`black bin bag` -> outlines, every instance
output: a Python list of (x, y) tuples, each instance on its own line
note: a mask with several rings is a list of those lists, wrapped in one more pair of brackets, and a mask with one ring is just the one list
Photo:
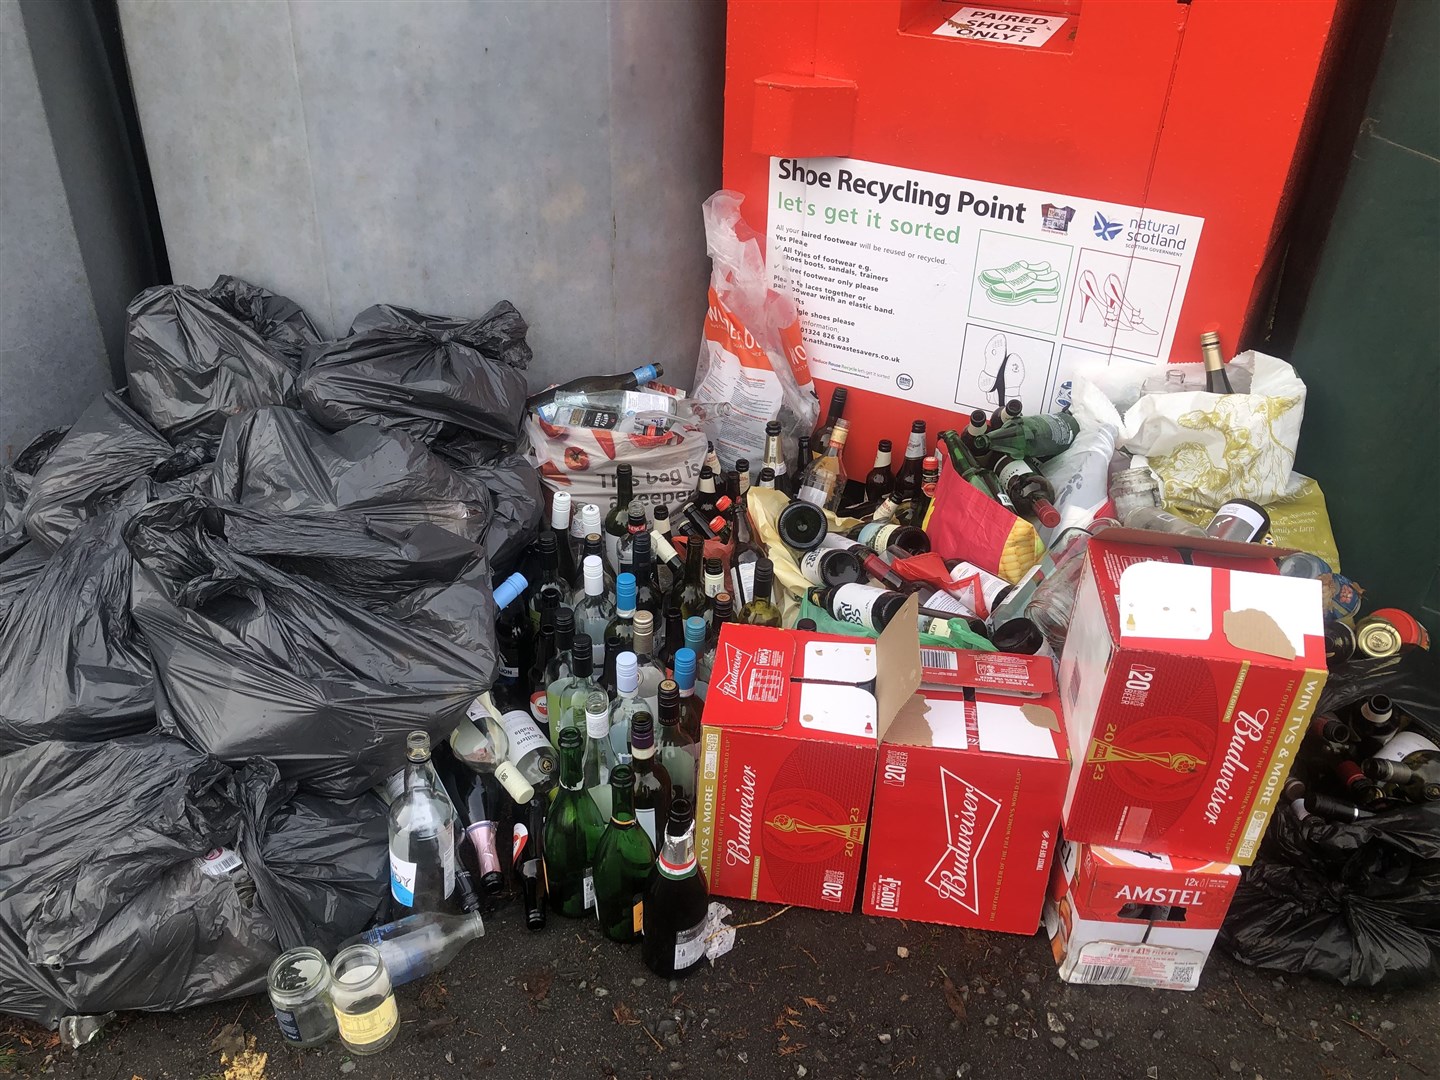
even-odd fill
[(513, 443), (524, 415), (526, 388), (524, 370), (532, 355), (525, 338), (529, 326), (512, 304), (503, 300), (478, 319), (466, 320), (429, 315), (401, 307), (377, 305), (356, 316), (349, 336), (307, 352), (298, 392), (307, 413), (332, 431), (361, 421), (404, 430), (427, 443), (446, 432), (467, 431)]
[(54, 551), (77, 526), (105, 510), (136, 480), (144, 476), (167, 481), (195, 472), (213, 455), (214, 441), (195, 436), (174, 446), (116, 393), (106, 393), (86, 410), (49, 455), (30, 482), (24, 513), (30, 537), (48, 551)]
[(494, 504), (491, 525), (484, 539), (494, 579), (500, 581), (516, 569), (522, 555), (538, 536), (546, 511), (545, 497), (538, 471), (530, 460), (499, 442), (469, 433), (460, 433), (436, 441), (431, 447), (435, 453), (463, 474), (483, 484), (490, 493)]
[(342, 515), (276, 514), (217, 504), (197, 496), (155, 502), (137, 514), (125, 533), (134, 560), (131, 609), (155, 659), (159, 727), (231, 764), (264, 755), (305, 788), (340, 798), (361, 793), (403, 765), (406, 733), (423, 728), (436, 740), (447, 737), (475, 696), (490, 687), (498, 663), (493, 633), (495, 610), (484, 549), (430, 523), (401, 528)]
[[(1257, 967), (1319, 977), (1350, 986), (1394, 988), (1440, 982), (1440, 804), (1430, 803), (1387, 810), (1356, 823), (1335, 823), (1312, 815), (1303, 819), (1284, 806), (1272, 818), (1255, 865), (1245, 870), (1222, 931), (1221, 944), (1239, 961)], [(1333, 669), (1316, 709), (1323, 714), (1376, 694), (1386, 694), (1407, 715), (1409, 727), (1440, 744), (1440, 657), (1422, 649), (1391, 657), (1358, 660)], [(1309, 739), (1302, 745), (1298, 771), (1329, 772), (1322, 763), (1311, 769), (1308, 755), (1318, 750)]]
[(268, 965), (286, 948), (306, 944), (328, 952), (371, 921), (386, 897), (387, 810), (374, 794), (341, 803), (295, 793), (271, 763), (258, 758), (236, 771), (171, 738), (137, 735), (104, 743), (46, 742), (0, 759), (0, 1010), (53, 1027), (63, 1018), (124, 1010), (169, 1011), (263, 990)]
[(46, 430), (25, 447), (9, 466), (0, 466), (0, 566), (30, 540), (25, 524), (23, 509), (28, 498), (34, 475), (64, 438), (67, 428)]
[(143, 479), (131, 486), (110, 509), (76, 529), (49, 559), (32, 552), (33, 543), (0, 565), (0, 754), (48, 739), (99, 740), (154, 729), (154, 674), (149, 649), (132, 619), (130, 609), (132, 559), (122, 536), (125, 525), (151, 498), (152, 485)]
[(481, 480), (460, 473), (403, 430), (386, 430), (371, 424), (357, 424), (333, 433), (317, 425), (302, 412), (278, 407), (264, 407), (231, 419), (225, 429), (211, 475), (211, 491), (217, 499), (260, 510), (311, 513), (340, 510), (366, 519), (403, 527), (428, 521), (472, 541), (483, 541), (492, 515), (490, 492)]
[(293, 302), (234, 278), (220, 277), (210, 291), (175, 284), (143, 290), (128, 306), (124, 358), (128, 385), (134, 405), (172, 442), (197, 433), (217, 438), (227, 418), (246, 409), (269, 404), (282, 404), (293, 397), (299, 351), (320, 339), (308, 317)]

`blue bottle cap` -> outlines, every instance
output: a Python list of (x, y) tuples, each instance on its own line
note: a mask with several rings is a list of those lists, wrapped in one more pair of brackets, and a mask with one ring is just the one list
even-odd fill
[(617, 611), (634, 611), (636, 603), (636, 579), (632, 573), (626, 572), (620, 574), (616, 580)]
[(494, 590), (493, 596), (498, 609), (503, 609), (511, 603), (524, 591), (529, 583), (523, 574), (517, 572), (512, 574)]
[(636, 380), (637, 384), (644, 384), (658, 379), (660, 375), (660, 368), (656, 365), (643, 365), (636, 368), (632, 373)]
[(686, 645), (699, 652), (699, 646), (706, 640), (707, 630), (705, 620), (699, 616), (691, 616), (685, 620), (684, 635)]
[(696, 652), (692, 649), (687, 647), (677, 650), (674, 659), (674, 678), (681, 692), (693, 689), (695, 683), (696, 669)]

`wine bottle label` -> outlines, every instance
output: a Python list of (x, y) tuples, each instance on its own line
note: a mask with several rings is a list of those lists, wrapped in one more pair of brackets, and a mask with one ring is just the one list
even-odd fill
[(820, 573), (820, 562), (830, 549), (824, 548), (818, 548), (805, 553), (800, 559), (799, 567), (806, 580), (816, 585), (820, 585), (824, 583)]
[(530, 713), (537, 724), (548, 724), (548, 697), (546, 691), (542, 689), (530, 695)]
[(632, 928), (634, 933), (638, 935), (643, 933), (643, 899), (637, 897), (634, 902), (632, 908)]
[(642, 808), (636, 807), (636, 818), (643, 830), (650, 839), (652, 846), (657, 846), (656, 817), (656, 810), (652, 808)]
[(416, 863), (402, 859), (392, 849), (390, 853), (390, 870), (392, 894), (397, 903), (405, 907), (413, 907), (415, 903), (414, 891), (416, 885), (417, 867)]
[(1398, 763), (1410, 754), (1421, 750), (1436, 750), (1437, 746), (1433, 741), (1416, 731), (1401, 731), (1393, 737), (1373, 755), (1376, 759)]
[(702, 919), (697, 925), (676, 934), (674, 966), (677, 972), (687, 969), (704, 958), (706, 942), (704, 932), (707, 920)]
[(1001, 465), (997, 471), (997, 477), (1002, 484), (1008, 485), (1012, 478), (1020, 476), (1034, 475), (1034, 471), (1024, 459), (1018, 458), (1012, 458)]
[(893, 523), (872, 523), (863, 526), (859, 536), (859, 543), (865, 545), (878, 554), (882, 554), (888, 549), (890, 540), (901, 526)]
[[(529, 752), (549, 747), (549, 741), (533, 720), (520, 710), (512, 710), (501, 717), (500, 722), (506, 733), (508, 741), (508, 758), (517, 765)], [(549, 716), (545, 704), (545, 692), (539, 692), (532, 696), (531, 713), (535, 714), (538, 698), (539, 718), (543, 721)]]
[(885, 590), (862, 584), (852, 583), (840, 586), (833, 595), (831, 602), (832, 615), (841, 621), (863, 626), (875, 630), (872, 614), (876, 602), (885, 594)]
[(376, 1008), (360, 1013), (348, 1013), (336, 1007), (334, 1011), (340, 1036), (347, 1044), (362, 1047), (381, 1041), (387, 1037), (398, 1023), (398, 1011), (394, 995), (390, 993)]
[(828, 494), (824, 488), (813, 484), (806, 484), (796, 494), (796, 500), (810, 503), (818, 507), (824, 507)]
[(923, 460), (925, 453), (926, 434), (922, 432), (910, 432), (905, 453), (905, 459)]
[(590, 910), (596, 908), (595, 888), (594, 884), (593, 871), (587, 868), (584, 874), (582, 886), (583, 892), (583, 910)]

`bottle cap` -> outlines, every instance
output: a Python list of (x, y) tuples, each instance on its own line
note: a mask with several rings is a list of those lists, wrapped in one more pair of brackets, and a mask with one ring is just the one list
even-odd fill
[(779, 435), (782, 427), (778, 421), (768, 421), (765, 430), (767, 436), (772, 436)]
[(773, 562), (767, 558), (761, 558), (756, 561), (754, 579), (753, 597), (757, 599), (769, 599), (773, 580)]
[(631, 748), (636, 757), (650, 756), (644, 751), (653, 751), (654, 743), (654, 720), (648, 711), (640, 710), (633, 715), (630, 727), (630, 740)]
[(601, 525), (602, 517), (601, 508), (596, 504), (590, 503), (582, 506), (581, 511), (582, 522), (587, 536), (591, 533), (598, 533)]
[(495, 775), (508, 794), (519, 804), (527, 804), (534, 796), (534, 789), (512, 762), (504, 761), (496, 768)]
[(634, 534), (632, 542), (632, 558), (639, 563), (648, 562), (652, 554), (652, 540), (650, 531)]
[(602, 594), (604, 585), (603, 570), (603, 564), (601, 558), (596, 555), (588, 555), (583, 559), (584, 589), (587, 596), (597, 596)]
[(690, 648), (686, 647), (677, 650), (674, 659), (674, 677), (678, 687), (682, 692), (692, 689), (695, 681), (696, 667), (696, 652)]
[(698, 651), (697, 647), (705, 641), (708, 631), (705, 619), (700, 616), (691, 616), (684, 621), (684, 638), (686, 646), (694, 650)]
[(574, 612), (571, 608), (562, 606), (556, 609), (555, 618), (555, 632), (558, 646), (562, 644), (567, 648), (573, 640), (575, 628)]
[(733, 614), (733, 599), (730, 593), (726, 591), (721, 591), (714, 596), (713, 616), (717, 624), (728, 621)]
[(817, 630), (817, 624), (814, 619), (802, 618), (797, 621), (796, 626), (796, 630), (806, 632), (813, 632)]
[(617, 612), (634, 614), (636, 605), (636, 579), (632, 573), (626, 572), (619, 575), (616, 582)]
[(748, 458), (737, 458), (735, 462), (735, 471), (741, 475), (749, 471), (750, 465)]
[(593, 672), (593, 641), (588, 634), (580, 633), (575, 635), (572, 646), (572, 656), (574, 672), (578, 677), (589, 677)]
[(647, 610), (637, 610), (633, 621), (634, 633), (638, 636), (642, 634), (653, 636), (654, 626), (653, 613)]
[(803, 553), (818, 547), (828, 532), (828, 523), (823, 510), (811, 503), (797, 500), (790, 503), (781, 512), (776, 523), (776, 529), (781, 541), (794, 551)]
[(569, 529), (571, 513), (571, 497), (568, 492), (558, 491), (552, 496), (551, 517), (551, 528), (564, 531)]
[(658, 687), (657, 698), (660, 710), (662, 721), (669, 715), (672, 720), (678, 719), (678, 705), (680, 693), (678, 684), (675, 679), (666, 679), (661, 681)]
[(654, 381), (659, 378), (662, 372), (660, 365), (643, 365), (635, 369), (632, 373), (637, 384), (642, 385)]
[(503, 609), (511, 603), (524, 591), (529, 583), (523, 574), (517, 572), (512, 574), (494, 590), (493, 595), (497, 609)]
[(616, 678), (618, 691), (624, 694), (634, 693), (638, 688), (638, 662), (636, 654), (631, 651), (626, 651), (619, 654), (616, 663)]

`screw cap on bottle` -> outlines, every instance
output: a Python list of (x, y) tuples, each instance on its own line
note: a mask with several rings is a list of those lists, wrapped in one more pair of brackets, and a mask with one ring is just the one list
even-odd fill
[(616, 671), (617, 689), (622, 693), (634, 693), (638, 688), (638, 662), (636, 654), (632, 651), (627, 651), (619, 654), (616, 663)]

